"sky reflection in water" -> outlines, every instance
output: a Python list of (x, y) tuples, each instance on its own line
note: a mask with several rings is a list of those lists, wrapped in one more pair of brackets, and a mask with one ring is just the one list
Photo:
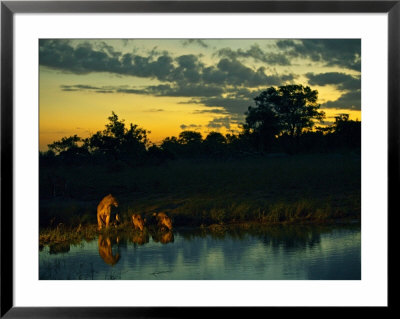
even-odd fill
[(250, 279), (293, 280), (300, 279), (311, 280), (315, 279), (330, 280), (361, 280), (361, 234), (359, 226), (345, 227), (276, 226), (278, 227), (258, 228), (250, 230), (236, 229), (237, 230), (211, 232), (199, 229), (183, 229), (154, 236), (147, 234), (134, 233), (128, 238), (118, 237), (114, 238), (102, 236), (90, 242), (82, 242), (78, 245), (53, 248), (45, 247), (39, 254), (39, 279), (120, 279), (173, 280), (180, 279), (221, 280)]

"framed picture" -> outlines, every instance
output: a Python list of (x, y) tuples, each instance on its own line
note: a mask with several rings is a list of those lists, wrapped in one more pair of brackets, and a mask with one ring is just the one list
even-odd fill
[(397, 208), (396, 194), (399, 184), (399, 110), (399, 27), (400, 3), (396, 1), (159, 1), (1, 1), (1, 84), (1, 314), (10, 317), (165, 317), (190, 316), (192, 312), (222, 314), (231, 306), (242, 312), (265, 307), (388, 307), (388, 214)]

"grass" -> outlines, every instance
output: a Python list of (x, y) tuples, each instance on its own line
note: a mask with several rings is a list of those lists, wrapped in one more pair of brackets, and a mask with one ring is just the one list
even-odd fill
[[(301, 221), (301, 228), (298, 227), (300, 223), (264, 222), (251, 221), (243, 222), (232, 222), (221, 224), (202, 225), (199, 227), (179, 227), (173, 231), (178, 233), (184, 238), (189, 239), (193, 237), (205, 237), (210, 235), (214, 238), (225, 238), (227, 235), (233, 238), (243, 238), (248, 235), (259, 236), (264, 236), (267, 234), (274, 237), (282, 237), (284, 238), (292, 236), (307, 239), (310, 232), (328, 231), (332, 229), (332, 226), (337, 226), (338, 221), (324, 220), (319, 223)], [(144, 233), (133, 229), (129, 223), (125, 223), (116, 227), (112, 227), (98, 231), (96, 225), (90, 225), (74, 227), (54, 228), (44, 228), (40, 230), (39, 241), (39, 247), (41, 251), (44, 246), (49, 246), (49, 253), (54, 254), (66, 252), (70, 251), (70, 245), (77, 245), (84, 241), (89, 242), (97, 239), (99, 235), (109, 238), (116, 238), (132, 240), (132, 238), (139, 240), (144, 236), (148, 239), (150, 235), (155, 241), (168, 232), (154, 229), (149, 229), (145, 228)], [(359, 227), (359, 223), (349, 223), (342, 221), (341, 228), (355, 228)], [(141, 245), (147, 242), (142, 242), (133, 240), (133, 242)]]
[(57, 227), (45, 227), (40, 229), (39, 234), (39, 247), (41, 248), (46, 245), (50, 245), (50, 251), (61, 252), (69, 249), (69, 245), (74, 245), (78, 244), (83, 240), (89, 242), (96, 239), (100, 234), (104, 236), (110, 237), (129, 235), (135, 232), (128, 223), (124, 223), (117, 226), (111, 226), (106, 229), (98, 230), (97, 225), (93, 224), (73, 226), (65, 226), (61, 224)]
[[(134, 168), (118, 165), (105, 169), (101, 167), (84, 167), (40, 168), (40, 228), (57, 231), (56, 226), (61, 224), (74, 230), (80, 224), (88, 229), (84, 236), (91, 236), (96, 223), (96, 208), (99, 201), (110, 192), (118, 199), (120, 204), (117, 211), (125, 223), (129, 223), (131, 213), (139, 213), (146, 216), (156, 211), (164, 211), (172, 217), (175, 226), (205, 226), (220, 224), (256, 222), (264, 224), (287, 223), (321, 223), (339, 220), (359, 220), (361, 213), (361, 169), (360, 154), (344, 153), (342, 154), (314, 154), (273, 157), (263, 156), (229, 160), (183, 160), (171, 161), (159, 166), (145, 166)], [(67, 186), (54, 197), (52, 192), (51, 175), (65, 178)]]

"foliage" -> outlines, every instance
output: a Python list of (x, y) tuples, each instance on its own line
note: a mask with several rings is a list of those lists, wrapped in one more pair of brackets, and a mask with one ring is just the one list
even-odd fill
[(315, 123), (322, 120), (325, 116), (324, 112), (319, 110), (320, 106), (317, 101), (318, 97), (318, 92), (302, 85), (287, 85), (276, 88), (271, 86), (254, 98), (256, 107), (249, 107), (246, 113), (245, 123), (241, 124), (241, 131), (237, 134), (230, 133), (224, 135), (219, 132), (209, 132), (205, 139), (199, 132), (187, 130), (181, 132), (177, 137), (173, 136), (165, 138), (159, 145), (152, 144), (148, 138), (149, 131), (132, 123), (128, 125), (113, 112), (109, 117), (104, 130), (98, 131), (87, 138), (82, 138), (76, 135), (65, 137), (48, 145), (49, 151), (39, 153), (40, 165), (44, 166), (61, 165), (102, 165), (111, 170), (118, 170), (126, 165), (134, 167), (140, 165), (160, 165), (166, 161), (174, 159), (197, 158), (241, 158), (257, 154), (282, 153), (327, 152), (345, 148), (359, 150), (361, 146), (361, 122), (349, 120), (348, 114), (338, 114), (333, 125), (322, 127), (314, 127)]
[(68, 137), (63, 137), (60, 141), (56, 141), (51, 144), (48, 145), (49, 150), (53, 151), (54, 152), (59, 153), (67, 151), (71, 149), (78, 148), (78, 144), (77, 143), (81, 141), (81, 138), (76, 135)]
[(50, 151), (46, 153), (41, 153), (41, 159), (47, 163), (57, 154), (59, 159), (65, 164), (87, 163), (94, 162), (106, 162), (115, 164), (119, 161), (130, 165), (134, 165), (144, 161), (146, 156), (146, 148), (149, 143), (147, 135), (150, 132), (131, 123), (128, 128), (125, 125), (124, 120), (120, 120), (116, 114), (112, 111), (112, 115), (108, 118), (109, 122), (105, 126), (104, 131), (99, 131), (87, 138), (83, 139), (76, 135), (69, 137), (64, 137), (60, 140), (48, 145)]
[(179, 134), (179, 140), (178, 140), (180, 144), (189, 145), (197, 145), (201, 144), (202, 140), (202, 136), (201, 133), (193, 131), (184, 131)]
[(336, 138), (336, 143), (340, 145), (344, 145), (348, 147), (361, 147), (361, 122), (357, 120), (355, 121), (349, 119), (349, 114), (341, 114), (335, 117), (335, 122), (333, 128), (334, 134)]
[(307, 86), (297, 85), (288, 85), (277, 88), (271, 87), (264, 91), (254, 98), (256, 107), (249, 107), (246, 113), (246, 123), (244, 127), (247, 131), (254, 134), (257, 138), (260, 150), (263, 150), (267, 144), (270, 146), (275, 136), (286, 134), (291, 137), (299, 137), (304, 131), (313, 127), (315, 121), (321, 121), (325, 116), (324, 112), (319, 111), (320, 106), (317, 102), (318, 96), (318, 92)]
[(221, 155), (225, 153), (226, 151), (227, 138), (225, 136), (218, 132), (210, 132), (207, 136), (203, 142), (204, 148), (204, 152), (207, 154), (217, 155)]
[(249, 106), (246, 115), (246, 122), (244, 126), (245, 134), (253, 136), (253, 143), (262, 151), (270, 146), (276, 135), (280, 133), (281, 129), (278, 116), (277, 115), (268, 104), (264, 104), (260, 102), (260, 97), (256, 97), (255, 100), (257, 106), (253, 107)]
[(91, 152), (91, 153), (109, 156), (113, 158), (125, 161), (129, 163), (140, 161), (144, 156), (149, 141), (147, 137), (148, 131), (137, 126), (131, 123), (127, 129), (125, 126), (124, 120), (119, 120), (118, 116), (112, 111), (112, 115), (108, 117), (109, 123), (106, 124), (106, 129), (102, 131), (97, 132), (89, 138), (85, 140), (85, 144)]

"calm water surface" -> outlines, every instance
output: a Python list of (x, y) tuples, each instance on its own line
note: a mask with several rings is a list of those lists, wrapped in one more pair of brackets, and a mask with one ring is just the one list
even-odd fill
[(300, 226), (281, 226), (257, 228), (251, 230), (209, 231), (198, 229), (183, 229), (155, 236), (135, 233), (125, 237), (110, 237), (102, 236), (90, 242), (83, 241), (77, 245), (45, 247), (39, 254), (39, 279), (121, 279), (172, 280), (181, 279), (220, 280), (249, 279), (292, 280), (296, 279), (311, 280), (361, 280), (361, 237), (360, 226), (351, 226), (320, 227)]

